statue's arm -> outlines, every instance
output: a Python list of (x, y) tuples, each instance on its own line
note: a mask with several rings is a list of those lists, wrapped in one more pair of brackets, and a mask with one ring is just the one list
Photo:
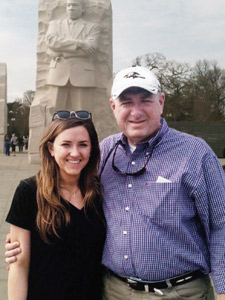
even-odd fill
[(77, 42), (76, 40), (68, 37), (61, 36), (59, 33), (60, 32), (59, 23), (53, 21), (49, 23), (49, 27), (46, 36), (46, 42), (47, 46), (49, 49), (50, 50), (49, 53), (54, 52), (60, 54), (64, 53), (65, 52), (72, 52), (76, 51), (78, 47)]
[(98, 43), (100, 35), (100, 26), (98, 25), (93, 25), (93, 26), (90, 31), (86, 38), (87, 39), (81, 40), (79, 42), (79, 47), (85, 51), (86, 53), (90, 54), (94, 54), (98, 46)]
[(57, 27), (55, 23), (50, 22), (48, 31), (46, 37), (46, 43), (48, 47), (48, 53), (52, 58), (56, 58), (61, 56), (65, 57), (78, 56), (86, 56), (92, 54), (96, 51), (98, 43), (100, 32), (100, 28), (98, 25), (94, 25), (88, 33), (85, 39), (77, 39), (66, 37), (60, 36), (57, 32)]

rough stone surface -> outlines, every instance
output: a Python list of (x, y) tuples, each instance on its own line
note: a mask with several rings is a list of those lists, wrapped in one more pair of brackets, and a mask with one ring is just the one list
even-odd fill
[[(112, 12), (110, 0), (85, 0), (85, 10), (82, 18), (85, 22), (85, 30), (75, 28), (80, 31), (80, 35), (76, 38), (83, 39), (83, 33), (91, 32), (92, 36), (87, 38), (93, 43), (94, 51), (92, 53), (81, 58), (81, 63), (77, 62), (79, 58), (73, 56), (68, 58), (68, 52), (65, 52), (63, 47), (55, 49), (58, 44), (51, 38), (51, 34), (57, 34), (61, 32), (63, 38), (67, 38), (69, 29), (65, 33), (66, 22), (68, 17), (67, 12), (66, 0), (40, 0), (39, 5), (39, 29), (37, 51), (36, 95), (31, 107), (30, 119), (29, 160), (32, 164), (38, 162), (38, 153), (39, 143), (43, 130), (47, 123), (51, 121), (51, 113), (59, 109), (72, 110), (86, 109), (92, 112), (93, 118), (100, 140), (109, 135), (118, 131), (118, 129), (109, 105), (110, 91), (112, 80)], [(84, 76), (82, 69), (85, 63), (91, 71), (94, 69), (94, 78), (91, 77), (91, 72), (86, 72)], [(74, 78), (76, 72), (72, 67), (79, 69), (79, 84)], [(67, 71), (69, 80), (66, 84), (60, 82), (61, 78), (66, 76)], [(51, 73), (60, 68), (62, 75), (57, 77)], [(71, 47), (71, 54), (76, 47), (73, 43), (68, 47)], [(97, 37), (93, 42), (94, 30)], [(85, 82), (85, 76), (89, 76), (87, 81)]]
[(4, 152), (4, 136), (7, 132), (7, 67), (5, 63), (0, 63), (0, 152)]

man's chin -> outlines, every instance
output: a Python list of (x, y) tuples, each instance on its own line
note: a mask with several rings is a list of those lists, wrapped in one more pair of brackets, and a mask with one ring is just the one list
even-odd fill
[(141, 134), (137, 131), (133, 132), (132, 134), (128, 134), (127, 136), (129, 143), (133, 145), (137, 145), (139, 143), (145, 142), (149, 140), (150, 139), (150, 135), (147, 135)]

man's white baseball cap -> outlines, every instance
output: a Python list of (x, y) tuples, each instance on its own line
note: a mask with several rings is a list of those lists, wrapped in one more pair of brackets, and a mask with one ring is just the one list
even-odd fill
[(136, 66), (137, 67), (132, 67), (119, 71), (115, 77), (112, 87), (111, 94), (111, 96), (113, 100), (117, 99), (123, 91), (131, 87), (139, 87), (144, 89), (152, 93), (152, 94), (156, 94), (161, 91), (160, 90), (160, 84), (153, 72), (148, 69), (144, 67)]

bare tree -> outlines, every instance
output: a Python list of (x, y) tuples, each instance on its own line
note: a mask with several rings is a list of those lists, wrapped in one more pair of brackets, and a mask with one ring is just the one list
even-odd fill
[(24, 92), (23, 97), (23, 104), (28, 105), (26, 106), (31, 106), (32, 103), (34, 99), (35, 95), (35, 91), (31, 90), (26, 90), (28, 91)]
[(203, 121), (225, 121), (225, 71), (219, 67), (215, 61), (210, 61), (204, 60), (197, 62), (193, 70), (192, 79), (193, 88), (194, 108), (193, 112), (194, 118)]
[(29, 133), (29, 117), (30, 107), (22, 103), (22, 99), (20, 98), (16, 98), (14, 102), (7, 103), (8, 109), (8, 133), (10, 136), (13, 132), (14, 133), (18, 136), (28, 135)]
[(133, 60), (133, 65), (142, 65), (150, 69), (156, 74), (160, 81), (162, 86), (162, 90), (167, 94), (167, 104), (165, 107), (164, 114), (168, 121), (201, 121), (205, 122), (212, 121), (220, 121), (225, 119), (225, 71), (218, 66), (216, 62), (204, 60), (202, 61), (198, 61), (193, 68), (187, 62), (178, 62), (174, 60), (167, 60), (164, 55), (157, 53), (149, 53), (143, 56), (140, 56)]

